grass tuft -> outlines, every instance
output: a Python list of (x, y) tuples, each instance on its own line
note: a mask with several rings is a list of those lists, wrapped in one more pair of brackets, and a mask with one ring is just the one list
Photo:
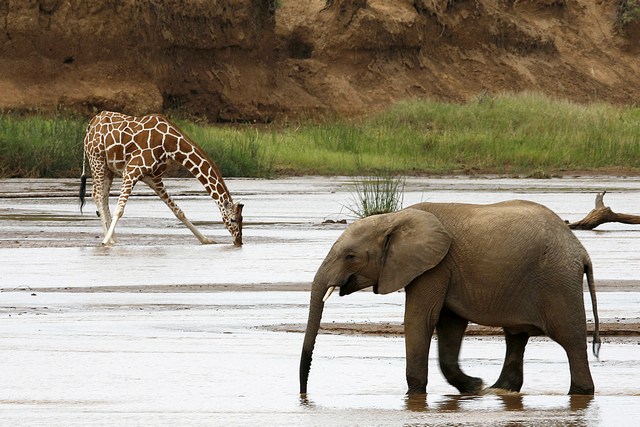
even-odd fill
[(632, 24), (640, 21), (640, 0), (617, 0), (617, 5), (615, 26), (618, 31), (624, 32), (627, 27)]
[(352, 195), (352, 204), (346, 208), (357, 217), (362, 218), (379, 214), (394, 212), (402, 208), (404, 193), (405, 181), (405, 177), (399, 177), (387, 172), (377, 175), (361, 177), (354, 181), (354, 192)]

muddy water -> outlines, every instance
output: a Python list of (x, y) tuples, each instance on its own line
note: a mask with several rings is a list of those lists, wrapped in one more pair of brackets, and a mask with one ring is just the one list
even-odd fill
[[(321, 224), (326, 219), (350, 219), (347, 208), (352, 198), (346, 179), (298, 178), (272, 181), (229, 180), (230, 189), (245, 203), (245, 247), (233, 248), (213, 203), (201, 196), (196, 182), (177, 180), (169, 184), (179, 203), (204, 233), (224, 244), (203, 246), (173, 218), (167, 208), (141, 188), (130, 202), (118, 230), (119, 244), (109, 248), (100, 247), (100, 225), (93, 215), (78, 216), (74, 181), (0, 181), (0, 357), (4, 365), (0, 401), (0, 425), (168, 424), (224, 425), (635, 425), (640, 413), (640, 343), (637, 338), (605, 339), (600, 360), (590, 359), (597, 392), (593, 399), (568, 398), (569, 377), (566, 358), (557, 344), (538, 337), (528, 345), (525, 360), (525, 382), (521, 395), (462, 397), (441, 377), (434, 354), (431, 358), (427, 399), (407, 399), (404, 395), (404, 344), (400, 336), (320, 335), (305, 400), (298, 395), (297, 367), (302, 337), (297, 333), (276, 332), (269, 326), (305, 323), (308, 295), (304, 290), (328, 249), (345, 225)], [(409, 179), (403, 205), (424, 201), (458, 201), (484, 203), (520, 197), (545, 204), (570, 221), (581, 219), (593, 206), (596, 191), (608, 190), (604, 202), (617, 212), (640, 213), (640, 180), (625, 179), (498, 180), (453, 178), (432, 180)], [(608, 223), (598, 231), (576, 233), (593, 257), (597, 280), (608, 284), (598, 296), (602, 321), (625, 322), (640, 320), (640, 292), (635, 287), (640, 278), (640, 227)], [(362, 293), (329, 301), (323, 318), (328, 322), (401, 322), (404, 296), (400, 293), (383, 297)], [(499, 337), (466, 338), (461, 357), (464, 370), (489, 382), (494, 381), (500, 370), (505, 345)]]

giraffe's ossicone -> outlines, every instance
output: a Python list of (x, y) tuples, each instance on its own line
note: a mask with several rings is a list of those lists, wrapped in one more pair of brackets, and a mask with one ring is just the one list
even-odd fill
[[(173, 212), (203, 244), (215, 243), (200, 233), (166, 192), (162, 179), (169, 161), (175, 161), (187, 168), (201, 183), (219, 207), (223, 222), (232, 236), (234, 245), (238, 246), (242, 245), (242, 213), (243, 205), (234, 202), (215, 162), (199, 147), (163, 115), (156, 114), (137, 117), (129, 116), (115, 112), (103, 111), (92, 118), (87, 128), (84, 143), (83, 167), (80, 192), (81, 210), (83, 205), (86, 188), (86, 173), (85, 160), (88, 158), (93, 178), (93, 187), (92, 194), (105, 234), (103, 245), (115, 243), (115, 228), (118, 221), (122, 216), (128, 199), (136, 183), (141, 180), (151, 187)], [(109, 193), (113, 179), (116, 174), (122, 176), (122, 185), (117, 205), (112, 218), (109, 208)]]

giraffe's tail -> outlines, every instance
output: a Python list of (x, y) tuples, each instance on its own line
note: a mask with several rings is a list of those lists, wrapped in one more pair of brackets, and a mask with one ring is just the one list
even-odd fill
[(82, 215), (82, 210), (85, 203), (86, 189), (87, 176), (86, 175), (86, 151), (85, 153), (86, 148), (83, 149), (82, 171), (81, 180), (81, 184), (79, 192), (80, 204), (80, 211)]

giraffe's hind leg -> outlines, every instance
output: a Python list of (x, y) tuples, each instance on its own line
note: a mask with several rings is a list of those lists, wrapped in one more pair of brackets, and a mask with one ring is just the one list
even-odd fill
[(188, 227), (191, 232), (195, 235), (202, 244), (211, 244), (216, 242), (206, 237), (189, 221), (184, 213), (171, 198), (166, 191), (164, 184), (160, 177), (153, 177), (147, 176), (142, 179), (149, 187), (153, 189), (156, 193), (165, 203), (179, 220)]
[[(100, 219), (104, 234), (107, 234), (111, 221), (111, 216), (109, 206), (109, 195), (114, 175), (112, 171), (107, 168), (103, 162), (92, 161), (91, 166), (93, 178), (92, 197), (96, 206), (96, 213)], [(115, 243), (115, 235), (112, 235), (110, 243)]]
[[(136, 168), (132, 168), (124, 173), (123, 173), (121, 190), (116, 208), (112, 219), (107, 217), (111, 221), (104, 221), (110, 224), (102, 243), (104, 246), (114, 242), (115, 230), (117, 223), (124, 213), (124, 209), (130, 195), (137, 181), (141, 178), (140, 173), (136, 173)], [(109, 210), (107, 205), (105, 215), (109, 216)], [(108, 192), (106, 196), (108, 199)]]
[[(104, 230), (105, 236), (108, 231), (108, 228), (112, 221), (111, 213), (109, 206), (109, 196), (114, 176), (114, 173), (108, 170), (103, 182), (104, 182), (104, 191), (102, 195), (102, 207), (100, 215)], [(110, 243), (114, 243), (117, 241), (115, 233), (112, 233)]]

